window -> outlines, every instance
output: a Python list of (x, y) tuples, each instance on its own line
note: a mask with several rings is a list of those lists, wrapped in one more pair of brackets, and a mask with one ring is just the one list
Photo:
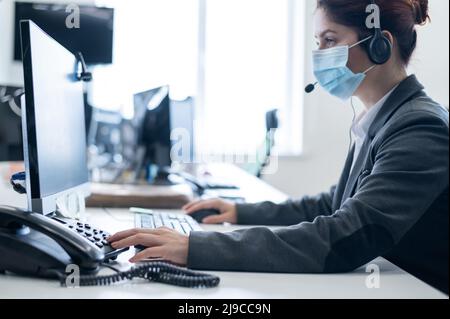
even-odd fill
[(122, 110), (126, 116), (132, 116), (133, 104), (132, 97), (135, 93), (159, 86), (169, 84), (174, 97), (195, 96), (197, 101), (196, 146), (198, 152), (206, 155), (245, 154), (255, 152), (264, 141), (266, 111), (276, 108), (280, 110), (280, 130), (277, 137), (278, 151), (282, 153), (299, 154), (302, 147), (302, 113), (301, 103), (303, 80), (302, 60), (303, 38), (301, 27), (304, 2), (295, 0), (102, 0), (95, 3), (115, 7), (115, 22), (114, 65), (95, 68), (92, 100), (96, 106)]
[(291, 0), (202, 0), (200, 4), (200, 44), (202, 60), (200, 75), (200, 92), (201, 98), (199, 131), (203, 133), (197, 141), (202, 153), (215, 154), (247, 154), (255, 151), (263, 141), (265, 130), (265, 112), (274, 108), (280, 109), (282, 129), (278, 137), (279, 151), (283, 153), (299, 153), (301, 149), (301, 128), (302, 124), (300, 98), (302, 72), (299, 62), (302, 56), (299, 52), (303, 38), (298, 29), (303, 11), (301, 1)]
[(117, 110), (122, 110), (125, 116), (129, 117), (133, 115), (133, 94), (169, 84), (172, 96), (183, 98), (187, 96), (193, 96), (197, 95), (198, 25), (198, 0), (102, 0), (95, 3), (115, 8), (114, 61), (113, 65), (94, 67), (94, 82), (91, 96), (93, 104), (100, 107)]

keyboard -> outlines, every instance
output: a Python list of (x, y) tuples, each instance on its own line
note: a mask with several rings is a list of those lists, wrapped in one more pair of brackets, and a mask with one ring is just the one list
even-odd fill
[(183, 214), (177, 213), (172, 213), (164, 212), (153, 210), (149, 210), (134, 208), (132, 208), (129, 210), (135, 213), (135, 226), (138, 228), (157, 229), (155, 228), (165, 227), (173, 229), (177, 231), (182, 234), (189, 235), (193, 231), (202, 231), (202, 229), (198, 223), (191, 216)]
[(129, 249), (128, 248), (116, 249), (113, 248), (106, 239), (111, 235), (107, 232), (95, 227), (87, 223), (83, 223), (72, 219), (57, 217), (53, 217), (53, 219), (60, 223), (64, 225), (71, 230), (75, 232), (89, 241), (95, 244), (98, 248), (102, 250), (105, 256), (105, 261), (111, 260), (115, 260), (119, 254)]

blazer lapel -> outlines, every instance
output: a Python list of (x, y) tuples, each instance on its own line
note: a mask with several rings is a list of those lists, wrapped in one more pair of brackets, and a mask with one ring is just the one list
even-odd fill
[(370, 146), (376, 135), (380, 130), (395, 113), (398, 109), (408, 101), (420, 95), (424, 95), (423, 91), (424, 87), (420, 84), (415, 76), (411, 75), (402, 82), (398, 86), (385, 103), (380, 110), (377, 115), (369, 130), (368, 135), (365, 140), (348, 179), (340, 202), (341, 207), (346, 200), (354, 195), (354, 191), (357, 185), (358, 180), (362, 173), (368, 158)]
[(353, 146), (347, 157), (343, 172), (338, 183), (334, 194), (332, 211), (336, 211), (340, 208), (345, 189), (348, 182), (349, 177), (353, 162), (354, 154), (355, 150), (355, 146)]
[(399, 85), (396, 89), (387, 100), (384, 104), (375, 118), (369, 130), (369, 138), (373, 139), (380, 130), (387, 122), (397, 111), (400, 107), (410, 100), (420, 95), (425, 95), (424, 91), (423, 93), (424, 88), (418, 81), (415, 75), (411, 75), (402, 82)]
[(367, 159), (369, 149), (371, 140), (366, 138), (361, 148), (358, 156), (349, 176), (349, 178), (344, 191), (342, 199), (340, 205), (341, 203), (341, 207), (345, 201), (352, 196), (355, 188), (357, 184), (358, 179), (362, 172), (365, 163)]

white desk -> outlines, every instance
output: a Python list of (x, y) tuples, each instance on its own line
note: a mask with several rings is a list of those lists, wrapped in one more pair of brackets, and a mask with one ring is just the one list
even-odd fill
[[(445, 295), (409, 274), (382, 258), (372, 262), (380, 268), (380, 288), (369, 289), (366, 285), (367, 274), (365, 266), (351, 273), (343, 274), (276, 274), (254, 273), (224, 272), (212, 272), (221, 277), (221, 284), (218, 288), (202, 290), (182, 288), (154, 283), (124, 283), (106, 287), (61, 288), (58, 282), (46, 280), (0, 275), (0, 298), (55, 298), (74, 299), (123, 298), (188, 299), (226, 299), (231, 298), (254, 299), (303, 298), (307, 299), (318, 298), (345, 298), (368, 299), (376, 298), (391, 299), (399, 298), (406, 299), (449, 299)], [(133, 227), (133, 215), (126, 210), (114, 209), (89, 209), (89, 221), (111, 232)], [(20, 206), (25, 206), (25, 197), (13, 194), (4, 182), (0, 180), (0, 204)], [(283, 200), (281, 193), (277, 193), (269, 186), (259, 182), (257, 188), (262, 197), (269, 190), (278, 199)], [(232, 231), (239, 226), (204, 226), (204, 230), (221, 231)], [(119, 261), (125, 263), (132, 253), (131, 251), (120, 256)], [(253, 177), (247, 176), (249, 180)]]

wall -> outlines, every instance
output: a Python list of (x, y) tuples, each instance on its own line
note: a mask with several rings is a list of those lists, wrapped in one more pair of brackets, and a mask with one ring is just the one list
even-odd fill
[(417, 74), (420, 80), (424, 85), (428, 94), (435, 100), (448, 108), (449, 104), (449, 15), (449, 1), (437, 0), (430, 0), (430, 9), (431, 23), (423, 27), (418, 28), (419, 33), (418, 46), (416, 53), (411, 62), (411, 66), (410, 71)]
[[(349, 145), (349, 128), (351, 124), (352, 114), (350, 106), (326, 95), (323, 90), (318, 89), (313, 94), (305, 96), (304, 105), (304, 134), (304, 154), (299, 158), (279, 158), (279, 169), (277, 174), (263, 177), (266, 181), (293, 197), (298, 197), (308, 194), (312, 195), (327, 190), (332, 185), (336, 183), (343, 167)], [(437, 0), (430, 0), (430, 14), (432, 18), (432, 23), (419, 29), (418, 49), (412, 61), (410, 72), (417, 74), (431, 96), (444, 106), (449, 106), (449, 24), (448, 19), (449, 1)], [(315, 6), (315, 0), (307, 0), (306, 9), (305, 32), (313, 37), (312, 16)], [(305, 69), (311, 71), (311, 51), (314, 47), (312, 41), (307, 41), (305, 49), (307, 53)], [(307, 84), (314, 79), (310, 71), (305, 72)]]
[(12, 0), (4, 0), (0, 2), (0, 84), (14, 84), (9, 77), (9, 70), (12, 59), (13, 51), (13, 45), (12, 28), (10, 24), (12, 25), (12, 16), (11, 12), (13, 11), (12, 6)]

